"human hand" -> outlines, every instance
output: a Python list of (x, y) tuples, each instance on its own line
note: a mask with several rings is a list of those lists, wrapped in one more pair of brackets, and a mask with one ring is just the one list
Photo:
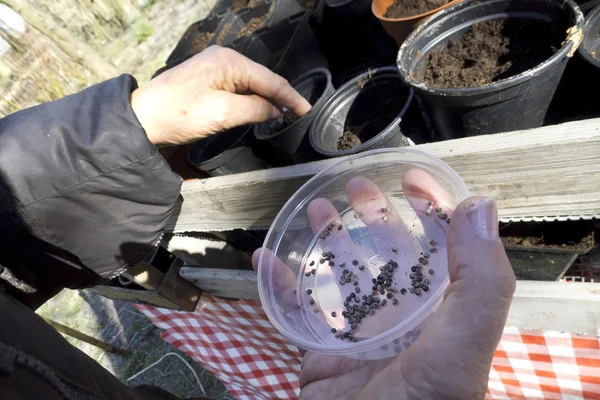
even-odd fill
[(282, 114), (281, 107), (285, 107), (300, 116), (308, 112), (311, 106), (285, 79), (231, 49), (215, 46), (211, 46), (180, 65), (163, 73), (132, 93), (131, 104), (136, 115), (152, 143), (158, 146), (178, 145), (191, 142), (221, 131), (241, 125), (259, 123), (272, 119), (278, 119)]
[[(308, 352), (304, 355), (300, 380), (301, 390), (300, 399), (402, 399), (406, 398), (429, 399), (470, 399), (483, 398), (486, 392), (489, 372), (494, 352), (500, 340), (515, 286), (515, 277), (499, 238), (497, 211), (493, 200), (481, 197), (471, 197), (460, 204), (452, 211), (448, 235), (448, 269), (451, 283), (446, 293), (445, 299), (417, 340), (403, 353), (393, 358), (373, 361), (365, 361)], [(389, 206), (389, 202), (373, 183), (361, 177), (348, 183), (347, 192), (349, 200), (355, 210), (361, 206), (361, 199), (369, 198), (373, 208)], [(444, 194), (420, 171), (414, 170), (407, 173), (402, 183), (405, 191), (421, 194), (443, 204)], [(317, 231), (332, 218), (339, 218), (334, 206), (325, 199), (315, 199), (308, 210), (311, 226)], [(294, 280), (287, 271), (282, 272), (279, 285), (287, 285)], [(258, 268), (260, 249), (253, 254), (253, 267)]]

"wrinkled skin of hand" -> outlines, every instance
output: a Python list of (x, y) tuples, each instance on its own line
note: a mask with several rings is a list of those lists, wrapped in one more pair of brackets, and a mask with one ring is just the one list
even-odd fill
[(237, 126), (259, 123), (282, 116), (282, 106), (287, 108), (300, 116), (306, 114), (311, 108), (310, 104), (283, 78), (231, 49), (215, 46), (211, 46), (182, 64), (163, 73), (132, 93), (131, 106), (152, 143), (159, 147), (185, 144)]

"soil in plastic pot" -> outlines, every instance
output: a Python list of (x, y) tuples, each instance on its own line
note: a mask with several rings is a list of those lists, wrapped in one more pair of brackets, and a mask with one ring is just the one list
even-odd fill
[(542, 126), (551, 101), (554, 96), (566, 66), (578, 45), (583, 22), (583, 14), (571, 0), (489, 0), (485, 1), (465, 0), (435, 14), (409, 36), (400, 48), (397, 60), (399, 71), (405, 81), (413, 87), (432, 127), (430, 139), (437, 140), (529, 129)]
[(560, 47), (565, 36), (565, 32), (557, 32), (549, 23), (515, 20), (486, 21), (478, 23), (469, 28), (459, 40), (450, 40), (446, 46), (438, 49), (429, 55), (429, 59), (424, 76), (425, 83), (432, 86), (447, 88), (465, 88), (481, 86), (519, 74), (540, 64), (552, 56)]
[(397, 0), (388, 7), (384, 15), (387, 18), (405, 18), (426, 13), (430, 11), (446, 5), (450, 0)]

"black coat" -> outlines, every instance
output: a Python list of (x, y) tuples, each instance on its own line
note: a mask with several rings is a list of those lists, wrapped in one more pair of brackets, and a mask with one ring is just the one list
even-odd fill
[[(0, 277), (13, 282), (6, 288), (13, 296), (34, 309), (64, 287), (79, 288), (90, 286), (117, 274), (138, 261), (150, 256), (161, 237), (164, 226), (178, 196), (182, 180), (172, 172), (166, 161), (147, 138), (130, 105), (130, 94), (138, 85), (130, 75), (123, 75), (60, 100), (23, 110), (0, 120), (0, 264), (6, 269)], [(20, 291), (13, 286), (22, 286)]]

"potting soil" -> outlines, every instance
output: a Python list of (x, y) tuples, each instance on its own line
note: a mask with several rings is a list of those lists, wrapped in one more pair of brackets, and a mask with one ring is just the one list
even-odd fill
[(192, 54), (196, 54), (200, 52), (205, 49), (207, 45), (212, 38), (214, 34), (215, 33), (209, 32), (204, 32), (197, 35), (192, 44), (191, 50), (190, 53)]
[(265, 0), (233, 0), (231, 7), (232, 12), (236, 12), (245, 8), (252, 8), (262, 3)]
[(343, 150), (347, 150), (355, 147), (363, 143), (362, 142), (359, 137), (350, 130), (346, 130), (343, 134), (338, 141), (338, 150), (342, 151)]
[(547, 23), (529, 20), (497, 20), (477, 23), (470, 27), (459, 40), (450, 40), (446, 46), (436, 49), (429, 55), (428, 63), (424, 72), (424, 80), (427, 85), (445, 88), (462, 88), (475, 87), (487, 84), (517, 75), (538, 65), (552, 56), (560, 47), (566, 36), (566, 32), (556, 32), (551, 23)]
[(267, 17), (267, 14), (264, 15), (260, 17), (254, 18), (253, 18), (249, 21), (246, 24), (240, 31), (237, 36), (237, 38), (245, 37), (250, 35), (263, 26)]
[(577, 243), (569, 242), (571, 243), (563, 243), (559, 244), (549, 243), (542, 237), (524, 237), (514, 236), (500, 237), (504, 246), (513, 247), (515, 246), (532, 247), (554, 249), (583, 250), (591, 249), (594, 242), (592, 234), (586, 236)]
[(422, 14), (446, 5), (451, 0), (397, 0), (388, 7), (384, 15), (387, 18), (404, 18)]

